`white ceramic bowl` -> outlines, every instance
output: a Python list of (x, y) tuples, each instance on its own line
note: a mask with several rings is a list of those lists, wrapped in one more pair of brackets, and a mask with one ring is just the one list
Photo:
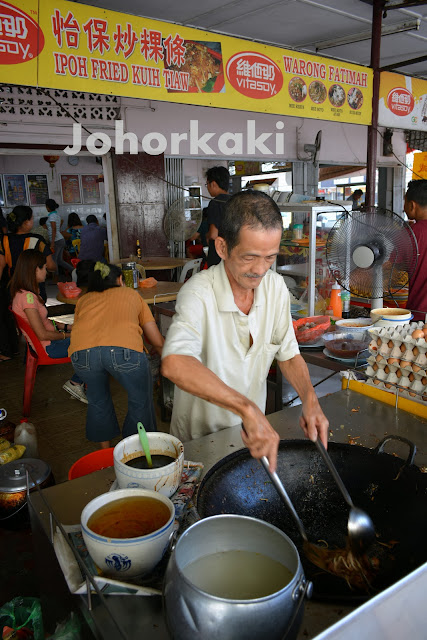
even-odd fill
[(372, 309), (370, 313), (371, 318), (376, 327), (395, 327), (407, 324), (410, 322), (413, 317), (412, 312), (405, 309), (395, 308), (380, 308), (378, 309)]
[[(168, 546), (173, 533), (175, 510), (173, 503), (166, 497), (156, 492), (140, 489), (126, 489), (107, 492), (90, 501), (83, 510), (81, 516), (82, 535), (89, 553), (96, 565), (108, 576), (125, 581), (128, 578), (138, 576), (149, 572), (160, 562)], [(162, 528), (150, 534), (141, 537), (124, 539), (116, 538), (109, 538), (95, 533), (88, 528), (87, 523), (92, 514), (103, 506), (116, 500), (135, 496), (152, 497), (166, 504), (170, 511), (170, 518)]]
[(183, 470), (184, 456), (184, 447), (180, 440), (169, 434), (161, 432), (147, 432), (151, 454), (171, 455), (175, 458), (170, 464), (156, 469), (139, 469), (131, 467), (125, 464), (129, 460), (138, 457), (142, 454), (142, 448), (138, 434), (130, 436), (119, 442), (114, 449), (113, 455), (115, 472), (118, 483), (120, 489), (131, 488), (141, 488), (154, 490), (170, 498), (177, 491)]
[[(353, 319), (344, 319), (336, 321), (336, 326), (340, 327), (340, 331), (346, 332), (355, 333), (363, 332), (374, 327), (373, 323), (370, 318), (355, 318)], [(353, 325), (359, 325), (357, 326), (351, 326)]]

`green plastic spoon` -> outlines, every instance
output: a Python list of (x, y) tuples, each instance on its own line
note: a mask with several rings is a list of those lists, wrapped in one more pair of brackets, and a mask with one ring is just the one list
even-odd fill
[(138, 422), (137, 425), (138, 432), (141, 444), (145, 454), (148, 466), (148, 467), (152, 468), (152, 462), (148, 439), (147, 434), (141, 422)]

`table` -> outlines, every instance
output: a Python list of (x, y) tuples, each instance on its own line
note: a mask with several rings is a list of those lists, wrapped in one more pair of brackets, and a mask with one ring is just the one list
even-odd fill
[[(163, 617), (161, 597), (106, 596), (109, 612), (120, 623), (122, 634), (114, 627), (107, 611), (95, 595), (92, 599), (92, 610), (88, 611), (83, 597), (71, 595), (64, 586), (64, 579), (47, 537), (50, 529), (49, 514), (37, 493), (33, 492), (29, 497), (34, 543), (37, 549), (36, 560), (44, 616), (52, 616), (51, 623), (60, 620), (62, 611), (71, 610), (72, 605), (85, 607), (85, 617), (92, 620), (95, 637), (103, 640), (145, 638), (152, 640), (170, 640)], [(386, 433), (403, 436), (413, 441), (419, 447), (414, 463), (420, 466), (427, 464), (427, 438), (426, 421), (348, 389), (319, 399), (321, 406), (330, 421), (333, 441), (348, 443), (349, 436), (358, 436), (361, 445), (369, 447), (376, 446)], [(48, 488), (42, 491), (60, 521), (66, 524), (74, 524), (75, 516), (95, 496), (108, 491), (115, 474), (111, 468), (96, 472), (91, 475)], [(242, 447), (240, 427), (234, 427), (185, 443), (185, 459), (204, 462), (204, 474), (221, 458)], [(356, 607), (349, 605), (308, 601), (305, 606), (304, 619), (297, 640), (310, 640), (352, 611)], [(284, 409), (267, 417), (282, 438), (291, 439), (303, 437), (299, 425), (300, 407)], [(387, 453), (395, 453), (404, 459), (407, 454), (407, 447), (397, 442), (387, 446)], [(351, 412), (356, 406), (359, 412)], [(397, 638), (391, 634), (387, 638)], [(68, 602), (63, 601), (68, 596)], [(387, 636), (381, 635), (382, 640)]]
[(146, 271), (150, 271), (171, 270), (180, 267), (182, 267), (191, 259), (187, 258), (161, 257), (154, 256), (140, 259), (134, 258), (127, 258), (121, 259), (117, 262), (124, 263), (131, 262), (135, 262), (140, 265), (144, 267)]
[[(140, 296), (144, 299), (147, 304), (153, 304), (156, 297), (157, 302), (169, 302), (175, 300), (178, 293), (184, 283), (158, 281), (155, 287), (147, 288), (141, 288), (139, 286), (136, 290)], [(81, 294), (75, 298), (67, 298), (59, 292), (56, 297), (59, 302), (76, 305), (78, 301), (86, 291), (83, 289)]]

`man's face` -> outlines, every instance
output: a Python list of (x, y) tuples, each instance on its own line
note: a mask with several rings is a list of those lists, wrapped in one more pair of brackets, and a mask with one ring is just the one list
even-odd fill
[(415, 218), (415, 209), (413, 201), (409, 200), (408, 199), (405, 194), (404, 203), (404, 211), (406, 214), (409, 220), (414, 220)]
[(218, 254), (224, 261), (224, 265), (231, 284), (235, 283), (245, 290), (253, 290), (258, 287), (262, 279), (274, 262), (279, 251), (279, 246), (282, 233), (280, 228), (267, 230), (260, 228), (252, 228), (245, 226), (240, 229), (238, 244), (228, 253), (224, 239), (220, 237), (216, 239), (215, 244)]

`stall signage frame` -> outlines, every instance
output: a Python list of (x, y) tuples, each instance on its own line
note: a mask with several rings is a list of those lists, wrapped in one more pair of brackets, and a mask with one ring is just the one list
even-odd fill
[(26, 185), (25, 174), (3, 174), (3, 178), (5, 191), (4, 194), (7, 207), (13, 207), (21, 205), (28, 205), (28, 195)]
[(27, 183), (29, 203), (30, 206), (34, 206), (45, 205), (46, 201), (49, 197), (49, 191), (48, 178), (47, 174), (27, 174)]
[(380, 78), (379, 107), (378, 120), (380, 125), (387, 127), (420, 131), (427, 131), (427, 81), (422, 79), (391, 72), (381, 72)]
[[(14, 0), (14, 5), (0, 1), (1, 9), (10, 15), (11, 28), (8, 38), (8, 50), (17, 52), (13, 55), (0, 52), (0, 82), (37, 86), (99, 94), (123, 96), (260, 113), (267, 113), (365, 125), (371, 124), (373, 71), (367, 67), (201, 30), (61, 0)], [(195, 65), (189, 66), (189, 57), (194, 55)]]
[(98, 179), (98, 174), (80, 174), (81, 184), (81, 188), (82, 198), (83, 204), (101, 204), (101, 196), (99, 184)]
[(61, 192), (62, 200), (63, 204), (82, 204), (82, 192), (80, 182), (80, 178), (79, 174), (61, 174), (60, 177), (61, 188)]

